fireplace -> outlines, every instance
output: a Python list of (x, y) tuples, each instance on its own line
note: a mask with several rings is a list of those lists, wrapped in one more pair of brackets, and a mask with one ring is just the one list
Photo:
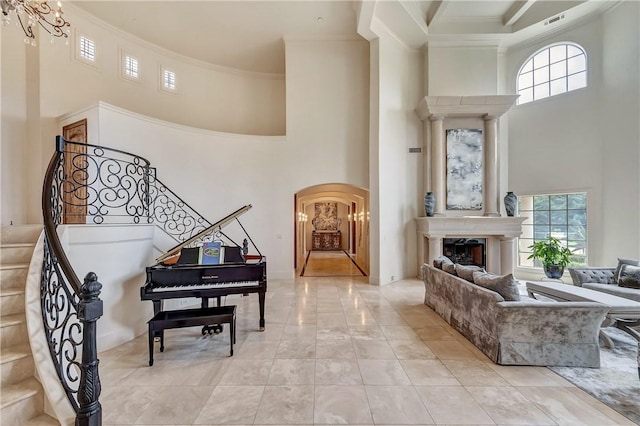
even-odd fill
[(486, 240), (485, 238), (443, 238), (443, 255), (449, 258), (455, 263), (463, 265), (472, 265), (482, 267), (486, 267), (486, 256), (485, 252)]

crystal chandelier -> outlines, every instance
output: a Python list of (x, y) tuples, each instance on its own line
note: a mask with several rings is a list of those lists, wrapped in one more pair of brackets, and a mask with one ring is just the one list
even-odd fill
[(68, 39), (70, 30), (70, 24), (63, 18), (62, 6), (59, 0), (57, 3), (57, 8), (52, 8), (46, 1), (40, 0), (0, 0), (0, 6), (2, 10), (2, 22), (5, 26), (9, 24), (10, 20), (10, 13), (14, 10), (18, 20), (17, 25), (22, 28), (26, 36), (24, 42), (36, 47), (34, 28), (38, 25), (50, 34), (52, 43), (55, 37), (63, 37)]

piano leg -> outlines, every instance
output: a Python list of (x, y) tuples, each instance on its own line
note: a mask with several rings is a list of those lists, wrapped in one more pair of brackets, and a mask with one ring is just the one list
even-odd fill
[(162, 311), (162, 300), (153, 300), (152, 303), (153, 301), (154, 316), (158, 314), (158, 313)]
[(265, 329), (265, 321), (264, 317), (265, 307), (265, 292), (263, 291), (258, 292), (259, 298), (259, 306), (260, 316), (259, 325), (260, 331), (264, 331)]

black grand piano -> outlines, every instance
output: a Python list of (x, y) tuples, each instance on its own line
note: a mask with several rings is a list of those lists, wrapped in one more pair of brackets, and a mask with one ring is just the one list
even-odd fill
[[(266, 259), (257, 248), (237, 218), (250, 209), (252, 205), (246, 205), (213, 224), (193, 237), (177, 245), (156, 259), (157, 264), (146, 268), (146, 283), (141, 289), (141, 299), (153, 301), (154, 316), (162, 311), (163, 300), (179, 298), (201, 298), (202, 309), (208, 307), (210, 298), (216, 298), (218, 307), (222, 297), (231, 294), (241, 294), (258, 293), (260, 314), (259, 325), (261, 332), (265, 326), (264, 314), (265, 294), (267, 289), (266, 268)], [(211, 233), (223, 242), (222, 257), (219, 264), (198, 264), (199, 246)], [(223, 232), (223, 228), (234, 221), (239, 224), (246, 237), (240, 246)], [(219, 325), (203, 327), (203, 333), (212, 331), (219, 332), (223, 328)], [(248, 238), (258, 254), (248, 255)]]

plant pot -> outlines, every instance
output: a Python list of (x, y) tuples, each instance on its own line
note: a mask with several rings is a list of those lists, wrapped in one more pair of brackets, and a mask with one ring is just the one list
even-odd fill
[(562, 276), (564, 272), (564, 268), (563, 266), (555, 265), (543, 265), (543, 269), (545, 274), (548, 278), (555, 279), (560, 279)]

